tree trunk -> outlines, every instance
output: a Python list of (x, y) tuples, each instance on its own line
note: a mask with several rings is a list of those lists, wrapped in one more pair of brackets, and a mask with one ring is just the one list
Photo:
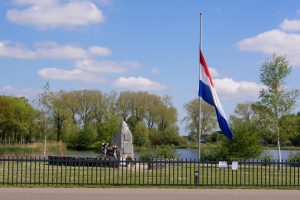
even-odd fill
[(282, 160), (281, 149), (280, 142), (279, 131), (277, 135), (277, 141), (278, 153), (279, 163), (278, 168), (280, 171), (281, 167)]

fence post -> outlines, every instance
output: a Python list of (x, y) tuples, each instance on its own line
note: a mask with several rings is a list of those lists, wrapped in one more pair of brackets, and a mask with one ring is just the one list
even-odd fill
[(195, 185), (199, 185), (199, 171), (197, 170), (195, 171), (194, 172), (194, 183)]

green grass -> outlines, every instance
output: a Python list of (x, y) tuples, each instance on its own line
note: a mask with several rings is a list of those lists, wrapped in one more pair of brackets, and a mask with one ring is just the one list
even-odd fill
[[(220, 169), (216, 164), (210, 163), (202, 164), (187, 162), (179, 163), (172, 163), (169, 165), (163, 165), (149, 170), (143, 169), (144, 165), (121, 166), (113, 168), (106, 166), (70, 166), (48, 165), (47, 161), (40, 160), (38, 163), (36, 159), (17, 161), (13, 160), (7, 161), (2, 159), (0, 162), (0, 185), (5, 186), (61, 186), (65, 187), (90, 186), (94, 187), (131, 185), (132, 186), (170, 186), (207, 187), (246, 187), (254, 188), (258, 187), (292, 188), (300, 186), (300, 172), (299, 167), (289, 166), (284, 166), (279, 170), (275, 164), (272, 164), (263, 166), (259, 164), (245, 164), (239, 165), (239, 170), (233, 170), (229, 167), (225, 169)], [(194, 175), (196, 170), (200, 170), (200, 185), (195, 182)]]
[[(281, 147), (281, 150), (300, 150), (300, 147), (298, 146), (285, 146)], [(266, 150), (278, 150), (277, 146), (264, 146), (263, 149)]]

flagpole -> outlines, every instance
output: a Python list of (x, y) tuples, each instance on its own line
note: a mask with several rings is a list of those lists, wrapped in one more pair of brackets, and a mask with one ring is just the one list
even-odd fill
[[(201, 108), (202, 110), (201, 105), (201, 99), (200, 95), (198, 95), (199, 97), (199, 114), (198, 118), (199, 116), (198, 138), (198, 158), (200, 162), (201, 159)], [(200, 57), (200, 53), (202, 49), (202, 13), (200, 13), (200, 30), (199, 51), (199, 81), (201, 80), (201, 68)], [(200, 85), (198, 86), (200, 87)], [(200, 88), (198, 89), (200, 90)]]

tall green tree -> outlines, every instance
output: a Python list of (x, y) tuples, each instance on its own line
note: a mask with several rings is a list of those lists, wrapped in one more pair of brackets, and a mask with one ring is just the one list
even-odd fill
[(34, 137), (36, 125), (35, 121), (36, 117), (36, 112), (34, 108), (29, 104), (27, 99), (23, 98), (6, 96), (0, 96), (0, 142), (4, 144), (18, 143), (22, 144), (25, 143), (32, 142), (36, 139)]
[[(210, 133), (214, 131), (215, 128), (216, 130), (217, 124), (216, 117), (214, 108), (205, 102), (201, 100), (201, 117), (200, 119), (199, 112), (200, 112), (199, 99), (195, 99), (184, 105), (187, 114), (185, 118), (184, 116), (183, 122), (186, 124), (186, 128), (189, 132), (189, 139), (193, 141), (198, 141), (198, 137), (199, 129), (201, 127), (200, 133), (201, 135)], [(199, 128), (199, 125), (199, 120), (201, 124), (201, 126)]]
[(50, 119), (50, 121), (55, 128), (56, 138), (57, 142), (62, 140), (63, 131), (65, 123), (66, 120), (70, 117), (71, 113), (71, 112), (68, 106), (68, 102), (67, 93), (63, 91), (57, 92), (49, 90), (46, 90), (40, 97), (40, 103), (41, 101), (43, 107), (43, 111), (46, 112), (46, 116)]
[(261, 121), (269, 132), (275, 137), (277, 141), (278, 153), (279, 160), (281, 160), (281, 142), (284, 137), (289, 133), (285, 126), (280, 126), (280, 120), (285, 116), (289, 114), (293, 111), (299, 91), (295, 89), (288, 89), (285, 85), (285, 80), (291, 72), (292, 69), (287, 60), (284, 56), (279, 56), (273, 55), (272, 59), (265, 61), (261, 67), (260, 72), (260, 80), (263, 85), (263, 89), (261, 89), (259, 97), (259, 106), (257, 107), (260, 112), (261, 116)]

